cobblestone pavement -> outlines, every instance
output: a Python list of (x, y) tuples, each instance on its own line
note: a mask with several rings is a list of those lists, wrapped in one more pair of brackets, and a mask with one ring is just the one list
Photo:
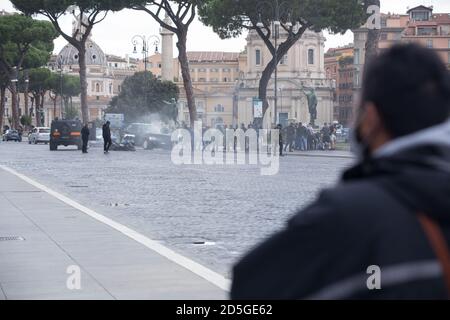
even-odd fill
[(265, 237), (282, 228), (287, 220), (298, 209), (306, 205), (316, 197), (317, 191), (336, 182), (340, 174), (354, 160), (340, 157), (285, 157), (280, 159), (280, 173), (274, 176), (261, 176), (259, 168), (255, 166), (177, 166), (170, 161), (170, 153), (162, 150), (129, 152), (112, 152), (105, 156), (100, 149), (92, 148), (87, 156), (72, 148), (63, 148), (56, 152), (50, 152), (48, 146), (9, 142), (0, 144), (0, 162), (77, 201), (84, 205), (158, 241), (224, 275), (229, 277), (232, 265), (239, 257)]

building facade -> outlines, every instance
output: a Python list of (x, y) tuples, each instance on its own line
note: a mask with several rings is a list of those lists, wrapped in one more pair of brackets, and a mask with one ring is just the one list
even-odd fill
[[(403, 43), (414, 42), (423, 45), (436, 51), (444, 63), (450, 67), (450, 13), (434, 13), (434, 7), (419, 6), (414, 8), (409, 9), (406, 14), (382, 14), (381, 21), (381, 32), (379, 42), (379, 46), (380, 50), (388, 48), (396, 43)], [(365, 62), (365, 46), (367, 38), (367, 26), (362, 26), (361, 28), (354, 30), (354, 57), (355, 71), (354, 84), (356, 90), (361, 87), (362, 76)]]
[(344, 126), (348, 127), (353, 123), (354, 117), (353, 79), (354, 73), (353, 54), (354, 48), (352, 44), (342, 47), (330, 48), (325, 55), (325, 70), (327, 79), (331, 79), (335, 83), (333, 96), (334, 108), (334, 119)]
[[(264, 69), (271, 59), (271, 55), (263, 41), (253, 30), (248, 34), (246, 49), (242, 52), (188, 52), (188, 58), (194, 87), (198, 116), (206, 126), (211, 127), (222, 125), (233, 126), (253, 124), (255, 100), (258, 96), (259, 80)], [(318, 100), (316, 125), (333, 121), (333, 81), (325, 76), (324, 45), (325, 39), (322, 34), (307, 30), (303, 36), (289, 51), (278, 66), (277, 121), (285, 125), (292, 121), (309, 123), (310, 118), (306, 96), (304, 90), (314, 89)], [(174, 71), (174, 79), (180, 87), (179, 120), (189, 123), (189, 117), (179, 64), (176, 60)], [(267, 98), (270, 106), (269, 111), (271, 118), (275, 119), (274, 104), (275, 99), (274, 86), (274, 75), (268, 85)], [(280, 33), (280, 44), (287, 34)]]

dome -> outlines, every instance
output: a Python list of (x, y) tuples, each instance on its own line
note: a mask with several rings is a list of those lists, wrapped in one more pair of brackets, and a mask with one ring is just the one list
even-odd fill
[[(88, 40), (86, 43), (86, 65), (94, 65), (107, 66), (107, 61), (106, 56), (100, 47), (94, 42)], [(63, 65), (78, 65), (78, 61), (79, 55), (78, 51), (75, 47), (68, 43), (61, 51), (58, 55), (58, 59), (62, 59), (61, 61)]]

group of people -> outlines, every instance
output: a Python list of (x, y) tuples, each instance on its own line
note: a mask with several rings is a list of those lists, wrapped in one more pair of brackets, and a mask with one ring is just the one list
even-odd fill
[(292, 123), (284, 128), (280, 125), (278, 127), (281, 131), (280, 153), (282, 156), (282, 151), (287, 152), (287, 151), (292, 152), (295, 150), (301, 151), (316, 150), (336, 150), (337, 133), (337, 128), (335, 124), (330, 124), (324, 123), (324, 126), (319, 130), (314, 129), (311, 124), (306, 125), (300, 122), (301, 123)]
[[(109, 150), (112, 144), (112, 138), (110, 126), (110, 122), (108, 121), (103, 125), (102, 130), (102, 134), (104, 142), (104, 152), (105, 154), (109, 153)], [(82, 153), (86, 154), (87, 152), (90, 133), (90, 132), (88, 124), (84, 124), (84, 125), (81, 131), (82, 143)]]

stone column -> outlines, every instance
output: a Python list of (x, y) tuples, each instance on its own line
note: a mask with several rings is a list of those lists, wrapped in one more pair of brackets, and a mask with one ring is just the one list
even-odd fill
[[(173, 37), (174, 33), (171, 31), (164, 28), (160, 28), (160, 33), (162, 40), (162, 53), (161, 51), (162, 59), (162, 68), (161, 72), (162, 76), (162, 80), (169, 81), (174, 81), (173, 58)], [(167, 25), (171, 25), (171, 20), (167, 15), (164, 21)]]

